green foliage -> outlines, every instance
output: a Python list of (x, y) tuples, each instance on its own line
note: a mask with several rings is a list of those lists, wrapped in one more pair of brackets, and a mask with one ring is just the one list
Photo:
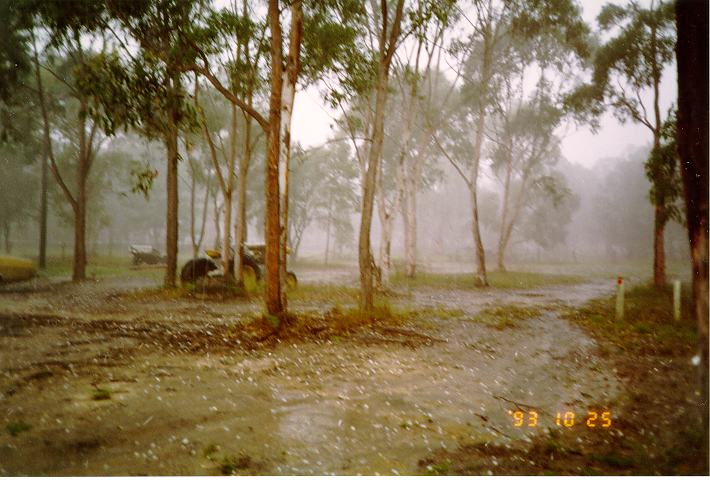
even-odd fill
[(304, 17), (302, 47), (302, 80), (306, 82), (312, 81), (320, 76), (325, 72), (331, 72), (337, 75), (349, 75), (365, 61), (358, 44), (359, 26), (362, 22), (365, 14), (365, 8), (363, 3), (355, 0), (338, 0), (330, 2), (315, 1), (311, 2), (304, 2)]
[(624, 6), (606, 4), (597, 18), (601, 31), (612, 33), (612, 37), (594, 51), (592, 82), (579, 88), (566, 99), (567, 106), (576, 113), (579, 119), (596, 122), (596, 118), (609, 107), (621, 122), (630, 120), (643, 124), (652, 130), (661, 125), (654, 125), (654, 120), (646, 117), (648, 108), (642, 104), (640, 93), (659, 83), (663, 71), (673, 58), (675, 46), (674, 9), (672, 2), (660, 1), (652, 8), (643, 8), (636, 1)]
[(22, 420), (18, 421), (11, 422), (6, 425), (6, 429), (11, 436), (16, 437), (21, 433), (29, 431), (32, 426)]
[(574, 212), (580, 206), (580, 198), (567, 187), (564, 177), (558, 174), (545, 175), (536, 179), (533, 184), (533, 194), (527, 205), (527, 212), (520, 226), (521, 236), (532, 241), (545, 250), (565, 242), (567, 234), (567, 228)]
[(663, 206), (664, 210), (662, 217), (656, 220), (664, 224), (671, 219), (683, 223), (683, 208), (681, 204), (683, 188), (676, 142), (676, 113), (671, 113), (663, 126), (661, 133), (661, 145), (652, 149), (648, 159), (645, 164), (645, 172), (651, 183), (649, 198), (652, 204)]
[(358, 197), (356, 193), (357, 163), (351, 159), (349, 150), (343, 141), (308, 150), (304, 150), (296, 146), (292, 155), (292, 171), (289, 184), (289, 236), (294, 259), (297, 254), (305, 229), (314, 221), (334, 232), (336, 246), (343, 247), (353, 240), (353, 228), (349, 218), (358, 207)]
[(89, 115), (98, 121), (107, 135), (114, 135), (121, 126), (127, 130), (128, 126), (137, 124), (136, 112), (131, 109), (135, 97), (132, 91), (132, 80), (129, 73), (119, 59), (118, 55), (115, 51), (108, 53), (101, 53), (91, 56), (82, 64), (77, 67), (76, 82), (77, 88), (82, 95), (93, 100), (89, 108)]
[(131, 170), (131, 175), (135, 180), (130, 190), (134, 193), (142, 193), (145, 199), (149, 200), (149, 194), (155, 179), (158, 175), (158, 171), (150, 167), (149, 164), (139, 168), (135, 168)]
[(0, 16), (3, 20), (0, 24), (0, 100), (6, 100), (8, 95), (12, 91), (11, 87), (16, 86), (22, 77), (30, 69), (30, 61), (27, 49), (29, 40), (26, 30), (28, 20), (22, 11), (17, 2), (4, 1), (0, 3)]
[(574, 0), (526, 0), (524, 1), (511, 1), (513, 13), (511, 24), (511, 32), (520, 38), (538, 43), (537, 55), (542, 64), (546, 64), (554, 60), (552, 55), (556, 49), (564, 49), (571, 53), (581, 60), (588, 58), (591, 46), (590, 29), (582, 19), (579, 5)]

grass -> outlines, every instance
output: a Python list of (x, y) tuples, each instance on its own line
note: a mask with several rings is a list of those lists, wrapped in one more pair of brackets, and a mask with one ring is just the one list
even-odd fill
[(216, 453), (220, 450), (220, 446), (214, 443), (210, 443), (203, 451), (203, 455), (208, 459), (210, 460), (214, 460), (215, 456)]
[(357, 303), (359, 296), (359, 288), (328, 284), (300, 284), (295, 288), (289, 291), (288, 296), (290, 300), (300, 300), (304, 301), (337, 303), (346, 304)]
[(543, 314), (544, 309), (538, 306), (510, 304), (506, 305), (486, 308), (473, 317), (472, 320), (478, 322), (490, 325), (497, 329), (502, 330), (508, 328), (512, 328), (516, 326), (518, 322), (537, 317)]
[[(102, 256), (89, 257), (86, 268), (86, 272), (87, 278), (99, 278), (117, 276), (149, 277), (158, 280), (162, 278), (164, 274), (164, 267), (159, 265), (151, 266), (143, 266), (140, 268), (132, 268), (132, 260), (130, 256)], [(57, 257), (49, 257), (47, 260), (47, 267), (41, 273), (42, 276), (50, 277), (63, 276), (71, 276), (72, 272), (72, 257), (70, 251), (65, 258)]]
[(97, 387), (93, 393), (92, 394), (92, 399), (96, 401), (108, 400), (111, 399), (112, 393), (110, 390)]
[(252, 461), (251, 457), (245, 454), (241, 454), (238, 456), (225, 456), (220, 463), (219, 468), (222, 475), (231, 475), (239, 472), (238, 471), (247, 469), (252, 466)]
[(292, 268), (296, 270), (301, 269), (315, 269), (324, 270), (322, 269), (331, 270), (329, 269), (335, 270), (357, 268), (357, 261), (349, 261), (342, 259), (330, 260), (326, 266), (322, 258), (298, 258), (289, 262), (289, 268)]
[[(530, 289), (553, 285), (569, 285), (582, 282), (584, 278), (580, 276), (527, 272), (496, 271), (488, 273), (489, 287), (503, 289)], [(402, 272), (396, 272), (391, 278), (392, 285), (410, 288), (416, 288), (423, 287), (449, 289), (471, 289), (481, 287), (473, 274), (451, 274), (429, 273), (419, 272), (415, 278), (407, 278)]]
[(681, 291), (681, 318), (677, 323), (673, 318), (673, 299), (671, 286), (660, 289), (647, 285), (632, 286), (625, 292), (625, 310), (623, 320), (616, 320), (615, 315), (615, 297), (592, 300), (582, 307), (563, 313), (563, 318), (582, 324), (598, 335), (625, 350), (632, 350), (640, 348), (652, 348), (660, 353), (671, 353), (678, 348), (686, 349), (690, 346), (694, 347), (697, 339), (695, 325), (691, 310), (691, 285), (683, 284)]
[(11, 422), (6, 425), (6, 429), (11, 436), (15, 437), (22, 433), (31, 430), (31, 425), (21, 420), (19, 421)]

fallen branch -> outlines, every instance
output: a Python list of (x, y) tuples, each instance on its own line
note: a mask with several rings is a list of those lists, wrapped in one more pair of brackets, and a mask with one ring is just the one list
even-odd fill
[(510, 403), (516, 406), (516, 408), (523, 410), (524, 409), (530, 409), (535, 410), (542, 413), (547, 413), (540, 408), (536, 406), (530, 405), (512, 400), (499, 395), (493, 395), (493, 398), (505, 401)]

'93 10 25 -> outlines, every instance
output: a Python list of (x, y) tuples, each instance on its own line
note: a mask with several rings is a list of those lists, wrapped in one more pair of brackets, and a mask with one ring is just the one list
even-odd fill
[(612, 425), (612, 416), (610, 411), (606, 410), (593, 410), (589, 409), (586, 413), (580, 414), (570, 411), (557, 411), (552, 418), (547, 419), (536, 410), (509, 410), (508, 413), (512, 418), (513, 426), (517, 428), (534, 428), (540, 425), (544, 420), (549, 420), (557, 426), (565, 428), (581, 427), (593, 429), (609, 429)]

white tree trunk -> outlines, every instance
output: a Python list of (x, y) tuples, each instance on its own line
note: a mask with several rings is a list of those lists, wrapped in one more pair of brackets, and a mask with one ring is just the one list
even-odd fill
[(293, 107), (295, 99), (295, 85), (289, 79), (287, 70), (283, 70), (283, 76), (281, 101), (282, 106), (281, 119), (280, 143), (281, 147), (279, 173), (279, 181), (281, 196), (281, 239), (280, 244), (281, 248), (280, 269), (280, 282), (282, 286), (281, 290), (284, 298), (283, 301), (285, 306), (285, 284), (287, 271), (288, 227), (288, 205), (289, 191), (288, 186), (290, 155), (290, 132)]

